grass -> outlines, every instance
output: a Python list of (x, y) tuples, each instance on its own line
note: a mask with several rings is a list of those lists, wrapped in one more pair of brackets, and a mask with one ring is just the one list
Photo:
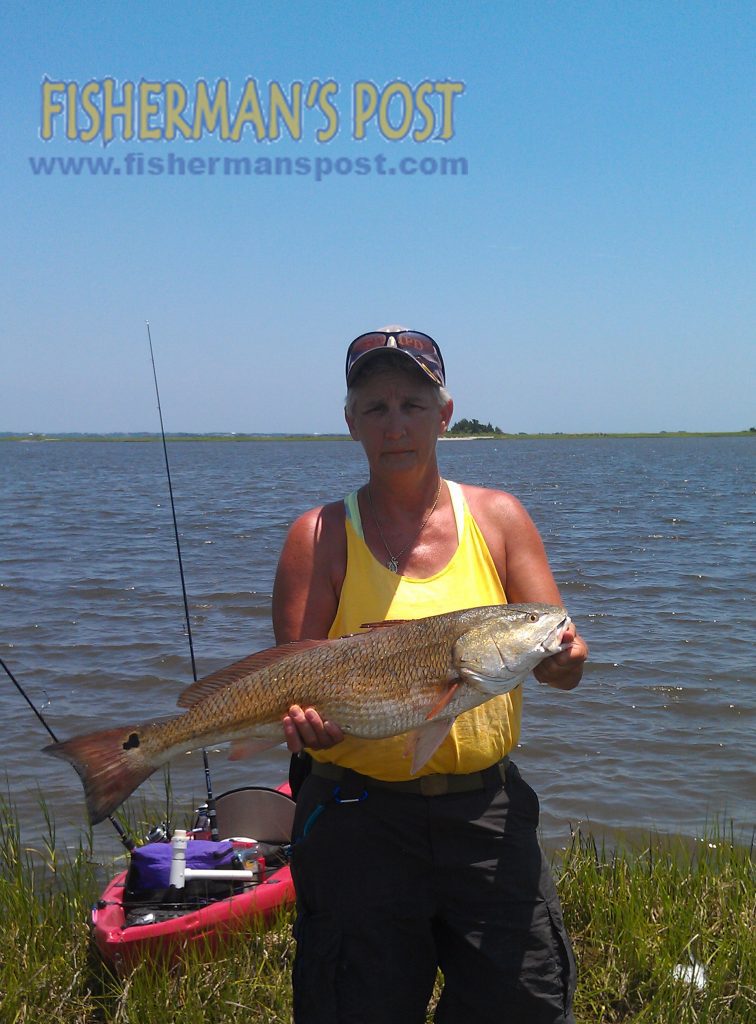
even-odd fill
[[(696, 843), (653, 837), (644, 851), (600, 850), (592, 837), (576, 834), (557, 868), (557, 885), (581, 972), (575, 1007), (576, 1020), (600, 1024), (631, 1022), (638, 1024), (719, 1024), (745, 1024), (756, 1021), (756, 893), (751, 850), (713, 831), (705, 841)], [(705, 988), (675, 978), (675, 969), (690, 967), (694, 963), (703, 967)]]
[[(652, 838), (645, 850), (600, 849), (592, 837), (577, 833), (554, 861), (555, 874), (581, 972), (574, 1014), (579, 1024), (745, 1024), (756, 1021), (756, 957), (753, 936), (756, 920), (752, 851), (719, 834), (697, 843)], [(47, 815), (47, 840), (37, 849), (23, 848), (12, 808), (0, 806), (0, 1020), (4, 1024), (132, 1024), (154, 1024), (177, 1020), (253, 1024), (286, 1024), (291, 1020), (290, 972), (293, 949), (290, 916), (266, 931), (253, 929), (231, 941), (213, 963), (204, 963), (193, 951), (174, 969), (144, 962), (125, 979), (114, 978), (90, 952), (87, 922), (90, 907), (104, 880), (92, 857), (91, 836), (85, 836), (78, 849), (62, 854), (56, 849), (54, 821)], [(703, 989), (674, 977), (676, 965), (702, 964), (707, 980)]]

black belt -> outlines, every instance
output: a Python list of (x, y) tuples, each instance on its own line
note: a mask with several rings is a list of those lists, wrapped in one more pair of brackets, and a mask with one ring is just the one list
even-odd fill
[(361, 774), (337, 764), (313, 761), (311, 770), (313, 775), (341, 783), (351, 781), (367, 790), (380, 789), (401, 793), (417, 794), (427, 797), (476, 791), (499, 785), (504, 782), (509, 759), (506, 755), (502, 760), (482, 771), (465, 774), (430, 774), (414, 779), (393, 782), (381, 780)]

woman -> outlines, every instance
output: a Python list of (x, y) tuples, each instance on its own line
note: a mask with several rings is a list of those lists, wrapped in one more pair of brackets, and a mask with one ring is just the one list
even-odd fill
[[(291, 708), (283, 727), (292, 752), (310, 751), (314, 760), (298, 798), (293, 867), (298, 899), (297, 954), (294, 971), (295, 1020), (309, 1024), (322, 1020), (410, 1024), (423, 1021), (439, 965), (445, 980), (435, 1019), (440, 1022), (571, 1022), (574, 963), (553, 883), (537, 842), (538, 801), (507, 756), (520, 735), (521, 687), (462, 715), (418, 776), (411, 776), (403, 736), (369, 742), (343, 736), (336, 722), (322, 721), (315, 708)], [(281, 555), (274, 591), (273, 614), (277, 642), (344, 635), (373, 620), (414, 618), (481, 605), (531, 601), (562, 604), (538, 531), (513, 495), (441, 480), (435, 446), (454, 410), (439, 347), (428, 335), (393, 326), (356, 338), (348, 349), (346, 419), (352, 437), (363, 445), (369, 468), (369, 482), (348, 498), (310, 510), (293, 524)], [(534, 673), (540, 681), (562, 690), (579, 683), (588, 648), (572, 627), (563, 638), (569, 647), (539, 664)]]

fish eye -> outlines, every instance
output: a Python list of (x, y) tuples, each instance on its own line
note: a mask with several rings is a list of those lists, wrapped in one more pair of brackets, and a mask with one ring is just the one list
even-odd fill
[(529, 622), (537, 622), (539, 618), (538, 614), (534, 612), (531, 612), (528, 617)]

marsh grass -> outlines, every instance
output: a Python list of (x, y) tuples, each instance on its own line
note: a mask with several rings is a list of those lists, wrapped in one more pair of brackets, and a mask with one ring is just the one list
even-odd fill
[(75, 852), (62, 855), (57, 851), (54, 822), (46, 813), (47, 839), (37, 847), (22, 847), (17, 819), (5, 801), (0, 801), (0, 1020), (5, 1024), (41, 1020), (44, 1013), (48, 1019), (57, 1017), (62, 1021), (85, 1021), (89, 1002), (88, 940), (87, 911), (96, 885), (91, 857), (91, 835), (86, 837)]
[[(645, 850), (600, 849), (593, 837), (576, 833), (556, 868), (557, 884), (581, 972), (575, 1008), (576, 1020), (600, 1024), (631, 1021), (635, 1024), (715, 1024), (753, 1024), (756, 1020), (756, 904), (751, 847), (740, 845), (716, 828), (702, 841), (651, 837)], [(703, 968), (704, 988), (675, 977), (676, 971), (696, 964)]]
[[(581, 971), (574, 1013), (579, 1024), (747, 1024), (756, 1021), (755, 907), (752, 850), (717, 832), (697, 843), (651, 838), (645, 849), (600, 848), (592, 837), (578, 832), (554, 861), (555, 874)], [(48, 837), (34, 848), (24, 848), (13, 809), (0, 803), (0, 1021), (4, 1024), (160, 1024), (175, 1020), (240, 1024), (287, 1024), (291, 1019), (290, 976), (293, 947), (289, 914), (268, 930), (253, 928), (229, 941), (212, 963), (203, 962), (199, 951), (192, 948), (175, 968), (144, 962), (123, 980), (111, 975), (90, 951), (87, 922), (90, 908), (104, 881), (103, 869), (93, 861), (91, 835), (86, 834), (76, 850), (58, 851), (53, 818), (45, 810)], [(693, 962), (702, 965), (707, 979), (704, 989), (674, 977), (675, 967)]]

